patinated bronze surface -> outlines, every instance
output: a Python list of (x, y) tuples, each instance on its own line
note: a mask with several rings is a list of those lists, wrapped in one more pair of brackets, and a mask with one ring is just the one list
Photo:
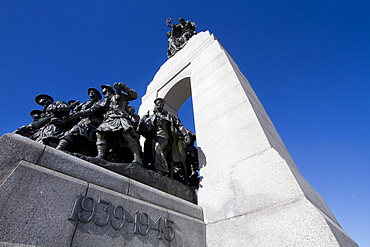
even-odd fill
[(170, 172), (168, 163), (171, 162), (174, 164), (180, 163), (187, 179), (186, 167), (185, 165), (186, 153), (185, 146), (190, 143), (190, 137), (189, 135), (190, 131), (185, 128), (178, 117), (164, 109), (164, 100), (158, 97), (155, 101), (155, 107), (151, 115), (148, 114), (143, 117), (140, 122), (138, 131), (146, 138), (146, 144), (143, 152), (147, 155), (146, 160), (148, 166), (152, 166), (155, 171), (161, 174), (167, 174)]
[[(129, 101), (135, 100), (138, 96), (135, 90), (121, 82), (117, 82), (112, 85), (101, 85), (101, 93), (96, 88), (90, 88), (86, 91), (90, 99), (82, 104), (79, 100), (61, 101), (55, 102), (51, 96), (44, 94), (37, 95), (35, 100), (38, 105), (43, 106), (43, 110), (33, 110), (29, 113), (33, 119), (31, 123), (18, 128), (14, 133), (27, 137), (33, 140), (91, 161), (96, 164), (104, 166), (109, 162), (110, 166), (118, 168), (130, 164), (135, 164), (131, 167), (141, 167), (152, 170), (158, 174), (172, 178), (189, 185), (197, 186), (199, 182), (197, 149), (194, 145), (195, 134), (185, 128), (178, 117), (164, 109), (165, 101), (161, 98), (156, 99), (154, 109), (151, 115), (149, 112), (141, 118), (135, 112), (135, 108), (129, 105)], [(144, 152), (142, 150), (139, 140), (140, 136), (145, 137)], [(118, 172), (123, 169), (114, 169)]]
[(87, 91), (89, 98), (91, 99), (74, 107), (73, 108), (69, 116), (73, 119), (76, 119), (76, 123), (71, 129), (66, 132), (60, 140), (58, 145), (56, 148), (60, 150), (65, 150), (74, 151), (82, 154), (91, 155), (96, 155), (95, 149), (96, 137), (95, 131), (98, 126), (102, 123), (103, 115), (99, 112), (91, 116), (86, 115), (84, 116), (83, 112), (94, 107), (95, 105), (100, 103), (102, 98), (101, 94), (96, 88), (90, 88)]
[(181, 17), (178, 24), (172, 24), (172, 19), (167, 17), (166, 21), (166, 25), (171, 28), (171, 32), (167, 32), (166, 34), (168, 38), (168, 49), (167, 54), (168, 58), (172, 57), (173, 56), (186, 45), (188, 41), (192, 36), (196, 34), (196, 26), (194, 22), (189, 21), (185, 21), (185, 19)]

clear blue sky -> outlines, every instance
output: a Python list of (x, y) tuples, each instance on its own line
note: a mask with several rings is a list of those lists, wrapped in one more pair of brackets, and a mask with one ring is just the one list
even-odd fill
[[(122, 81), (136, 89), (141, 98), (157, 70), (167, 59), (166, 54), (167, 38), (165, 34), (169, 29), (164, 22), (168, 16), (175, 21), (180, 17), (196, 22), (198, 31), (210, 30), (228, 51), (250, 82), (286, 145), (302, 174), (323, 197), (346, 232), (361, 246), (370, 246), (370, 97), (370, 0), (322, 0), (300, 1), (287, 0), (201, 1), (146, 1), (40, 0), (36, 1), (0, 0), (0, 51), (1, 109), (0, 135), (13, 131), (17, 128), (32, 121), (29, 111), (41, 108), (33, 101), (36, 95), (42, 93), (50, 94), (56, 100), (87, 99), (86, 88)], [(188, 128), (192, 129), (188, 109), (179, 116)], [(131, 102), (138, 109), (141, 99)]]

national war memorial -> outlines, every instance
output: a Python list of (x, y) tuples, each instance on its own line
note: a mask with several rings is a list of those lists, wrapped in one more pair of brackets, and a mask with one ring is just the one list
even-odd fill
[[(250, 84), (215, 36), (208, 31), (196, 33), (195, 23), (180, 18), (179, 24), (172, 24), (170, 18), (165, 23), (173, 30), (168, 33), (168, 60), (161, 66), (148, 86), (137, 114), (129, 110), (129, 102), (139, 97), (134, 89), (123, 83), (101, 86), (101, 91), (91, 88), (87, 90), (90, 97), (88, 103), (55, 101), (48, 95), (36, 96), (36, 102), (45, 108), (36, 112), (33, 124), (23, 126), (13, 133), (6, 134), (0, 138), (0, 226), (0, 245), (7, 246), (256, 246), (358, 246), (355, 242), (345, 233), (323, 199), (302, 176)], [(196, 133), (192, 133), (183, 126), (177, 114), (181, 106), (191, 96)], [(197, 147), (192, 146), (196, 137)]]

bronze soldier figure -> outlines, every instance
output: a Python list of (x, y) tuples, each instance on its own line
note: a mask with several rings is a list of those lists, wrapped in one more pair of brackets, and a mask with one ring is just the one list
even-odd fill
[[(88, 154), (92, 155), (96, 153), (95, 147), (96, 139), (95, 131), (98, 126), (102, 123), (103, 115), (97, 111), (92, 115), (85, 112), (89, 109), (92, 108), (101, 101), (102, 97), (100, 93), (97, 89), (93, 88), (89, 88), (87, 91), (88, 95), (90, 98), (87, 102), (80, 104), (74, 107), (73, 112), (70, 116), (73, 119), (80, 119), (80, 121), (64, 134), (59, 143), (56, 149), (61, 150), (70, 150), (72, 145), (77, 143), (78, 141), (80, 145), (73, 145), (75, 146), (79, 146), (78, 150), (79, 153)], [(83, 138), (84, 140), (79, 141), (77, 140)], [(91, 147), (94, 147), (94, 150), (91, 150)], [(88, 145), (91, 143), (92, 145)]]
[(40, 127), (37, 134), (37, 138), (35, 140), (49, 146), (55, 147), (58, 145), (60, 138), (64, 135), (65, 131), (69, 128), (68, 124), (66, 122), (64, 117), (68, 116), (70, 109), (68, 105), (63, 101), (58, 101), (54, 103), (52, 102), (54, 101), (52, 97), (48, 95), (44, 94), (39, 94), (41, 95), (37, 95), (35, 99), (36, 103), (44, 107), (43, 113), (41, 115), (41, 119), (37, 121)]
[(132, 153), (133, 157), (132, 163), (136, 163), (142, 165), (142, 159), (141, 161), (139, 146), (137, 142), (133, 137), (137, 135), (131, 122), (127, 110), (128, 101), (131, 101), (137, 98), (137, 94), (135, 90), (132, 89), (122, 82), (117, 82), (113, 84), (116, 91), (109, 85), (101, 85), (102, 91), (105, 98), (103, 102), (100, 104), (100, 108), (104, 108), (104, 118), (102, 124), (96, 129), (98, 156), (96, 157), (104, 159), (107, 146), (107, 135), (110, 133), (121, 136), (127, 144), (128, 147)]
[(171, 23), (172, 19), (171, 18), (167, 18), (166, 23), (167, 26), (171, 28), (171, 32), (167, 32), (168, 42), (168, 49), (167, 54), (168, 58), (174, 56), (176, 52), (183, 48), (191, 37), (196, 34), (196, 26), (194, 22), (189, 21), (185, 21), (185, 19), (181, 17), (178, 24), (173, 24)]
[(190, 142), (189, 131), (182, 124), (178, 117), (164, 109), (164, 99), (158, 98), (154, 101), (155, 105), (155, 108), (152, 115), (146, 114), (141, 120), (139, 126), (139, 132), (147, 139), (146, 141), (151, 144), (151, 150), (148, 150), (148, 145), (145, 146), (144, 154), (152, 153), (151, 163), (153, 161), (153, 168), (155, 172), (165, 175), (169, 173), (169, 170), (167, 156), (170, 151), (169, 160), (172, 162), (178, 162), (184, 164), (186, 156), (185, 148), (185, 144)]
[(39, 124), (38, 123), (41, 118), (43, 112), (39, 110), (32, 110), (30, 113), (31, 117), (33, 118), (33, 122), (29, 124), (20, 127), (13, 133), (18, 134), (27, 137), (28, 137), (33, 140), (37, 139), (36, 138), (35, 134), (39, 128)]

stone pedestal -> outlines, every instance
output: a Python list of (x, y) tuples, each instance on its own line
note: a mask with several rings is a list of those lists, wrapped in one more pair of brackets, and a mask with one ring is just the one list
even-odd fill
[(52, 148), (14, 134), (6, 134), (0, 138), (0, 246), (102, 246), (205, 246), (205, 227), (202, 210), (199, 206), (93, 164)]
[(163, 64), (154, 77), (142, 99), (142, 104), (139, 110), (140, 116), (153, 107), (153, 100), (158, 97), (165, 98), (167, 110), (177, 113), (182, 104), (192, 95), (194, 118), (200, 157), (202, 180), (198, 195), (199, 205), (204, 209), (207, 237), (207, 246), (214, 246), (354, 246), (358, 246), (342, 229), (332, 213), (320, 196), (300, 174), (294, 162), (251, 86), (230, 56), (214, 36), (207, 31), (199, 33), (191, 38), (188, 44), (173, 57)]

